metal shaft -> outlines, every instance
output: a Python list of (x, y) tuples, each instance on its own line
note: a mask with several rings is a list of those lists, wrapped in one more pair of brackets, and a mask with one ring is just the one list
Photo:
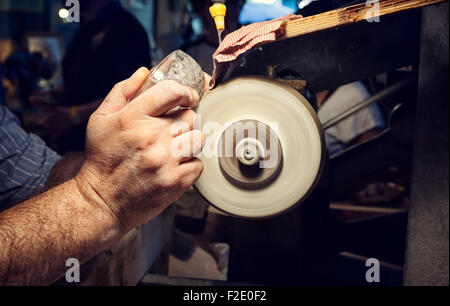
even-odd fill
[(350, 116), (361, 109), (375, 102), (382, 100), (395, 93), (399, 90), (410, 84), (414, 82), (416, 78), (414, 77), (410, 77), (396, 83), (393, 85), (383, 90), (371, 97), (365, 100), (360, 102), (336, 116), (323, 123), (322, 127), (325, 130), (329, 128)]

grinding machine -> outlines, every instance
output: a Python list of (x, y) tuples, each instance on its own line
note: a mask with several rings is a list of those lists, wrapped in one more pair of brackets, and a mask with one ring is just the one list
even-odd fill
[(281, 214), (304, 200), (315, 186), (320, 176), (324, 159), (324, 141), (320, 122), (314, 110), (305, 98), (297, 91), (282, 83), (262, 77), (240, 77), (224, 83), (206, 93), (196, 110), (206, 137), (206, 144), (201, 157), (204, 165), (203, 173), (194, 186), (215, 207), (231, 215), (247, 218), (264, 218)]

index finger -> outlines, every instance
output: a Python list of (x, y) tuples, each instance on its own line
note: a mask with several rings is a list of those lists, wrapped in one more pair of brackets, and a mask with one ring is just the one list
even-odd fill
[(174, 108), (179, 106), (186, 107), (192, 107), (198, 104), (199, 98), (198, 93), (191, 88), (184, 86), (173, 80), (165, 80), (156, 84), (130, 102), (129, 106), (132, 110), (137, 111), (146, 115), (156, 117), (164, 114)]

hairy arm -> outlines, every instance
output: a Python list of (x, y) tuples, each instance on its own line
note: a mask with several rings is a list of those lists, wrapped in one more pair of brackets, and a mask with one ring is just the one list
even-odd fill
[[(156, 217), (194, 183), (203, 171), (202, 162), (195, 157), (205, 143), (200, 131), (194, 129), (195, 113), (185, 108), (172, 115), (165, 114), (178, 106), (191, 107), (198, 103), (199, 98), (196, 92), (173, 81), (160, 82), (132, 100), (150, 73), (147, 68), (141, 68), (128, 79), (117, 84), (89, 120), (86, 137), (86, 156), (81, 168), (73, 178), (0, 214), (0, 284), (47, 284), (64, 274), (66, 259), (76, 258), (82, 263), (109, 246), (130, 230)], [(187, 155), (172, 150), (174, 145), (187, 144)], [(185, 131), (173, 132), (171, 126), (187, 126)]]
[(0, 285), (31, 284), (48, 284), (64, 274), (66, 269), (65, 265), (67, 258), (76, 258), (82, 263), (119, 239), (122, 234), (117, 219), (107, 210), (102, 202), (91, 188), (75, 179), (71, 179), (65, 183), (10, 209), (0, 213), (0, 278)]

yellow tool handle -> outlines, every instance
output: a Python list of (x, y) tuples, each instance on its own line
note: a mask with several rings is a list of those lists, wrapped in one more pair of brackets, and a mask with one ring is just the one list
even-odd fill
[(209, 9), (210, 15), (214, 18), (217, 30), (222, 32), (225, 28), (225, 26), (226, 6), (222, 3), (214, 3)]

